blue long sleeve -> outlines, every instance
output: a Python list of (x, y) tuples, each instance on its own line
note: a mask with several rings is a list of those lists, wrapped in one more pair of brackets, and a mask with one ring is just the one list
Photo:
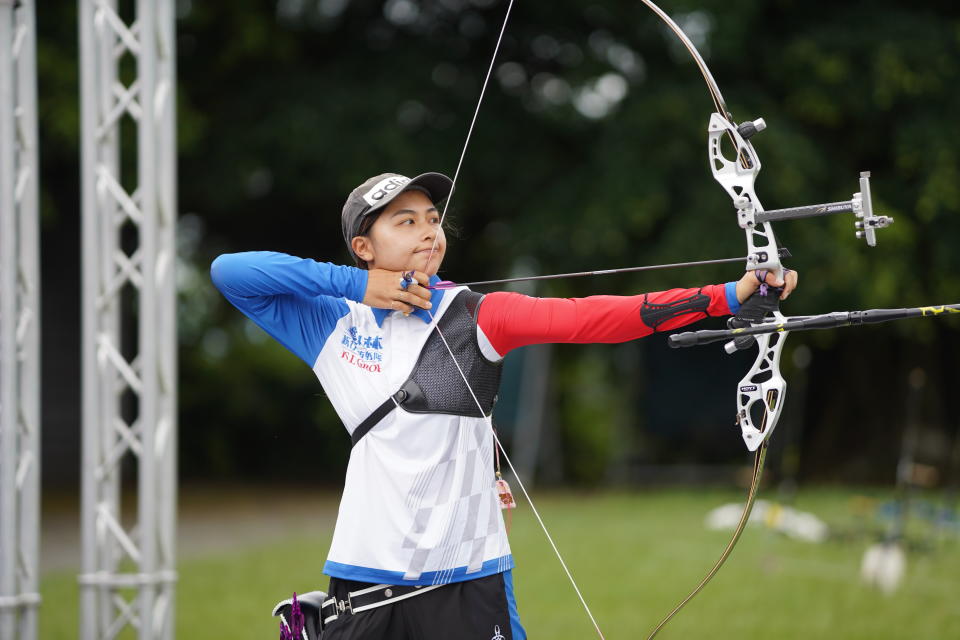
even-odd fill
[(269, 334), (312, 367), (326, 340), (338, 322), (350, 310), (343, 298), (361, 302), (366, 290), (368, 274), (365, 270), (304, 259), (277, 252), (259, 251), (220, 255), (211, 264), (211, 279), (219, 291), (235, 306)]

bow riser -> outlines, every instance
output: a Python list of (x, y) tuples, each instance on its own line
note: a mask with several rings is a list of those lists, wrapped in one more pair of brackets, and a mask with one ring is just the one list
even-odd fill
[[(738, 222), (745, 232), (748, 249), (747, 269), (766, 269), (782, 280), (783, 270), (776, 238), (770, 223), (755, 223), (756, 214), (765, 211), (755, 191), (755, 180), (762, 166), (752, 145), (728, 118), (716, 112), (711, 115), (708, 130), (708, 153), (713, 176), (729, 195), (738, 212)], [(780, 373), (780, 361), (786, 334), (779, 334), (766, 340), (757, 340), (758, 354), (754, 364), (738, 385), (736, 419), (748, 450), (754, 451), (772, 434), (780, 416), (787, 384)], [(725, 138), (735, 147), (736, 160), (724, 155), (723, 146)], [(727, 352), (746, 347), (728, 345)], [(772, 310), (773, 317), (781, 317), (779, 310)]]
[[(772, 434), (780, 418), (786, 395), (787, 384), (780, 372), (780, 361), (787, 332), (767, 334), (757, 339), (758, 355), (752, 367), (739, 383), (737, 399), (737, 422), (741, 429), (743, 440), (748, 450), (752, 452), (757, 450)], [(759, 407), (763, 413), (758, 415), (755, 410)]]
[[(783, 277), (777, 242), (771, 225), (764, 223), (756, 224), (752, 222), (754, 215), (764, 210), (755, 192), (755, 180), (762, 166), (751, 143), (743, 137), (736, 126), (721, 114), (715, 112), (711, 116), (708, 128), (708, 155), (713, 176), (729, 195), (738, 212), (738, 223), (745, 231), (749, 257), (745, 269), (765, 269), (773, 272), (779, 277)], [(725, 156), (722, 147), (725, 136), (736, 148), (737, 155), (735, 161)]]

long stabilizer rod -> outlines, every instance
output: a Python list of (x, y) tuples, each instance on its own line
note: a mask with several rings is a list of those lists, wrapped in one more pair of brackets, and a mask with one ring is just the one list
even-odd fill
[(892, 309), (878, 309), (830, 313), (812, 316), (789, 317), (782, 321), (771, 321), (758, 325), (736, 329), (716, 330), (703, 330), (669, 335), (668, 342), (672, 348), (688, 347), (730, 340), (741, 336), (810, 330), (815, 330), (880, 323), (915, 317), (922, 317), (949, 314), (960, 314), (960, 304)]

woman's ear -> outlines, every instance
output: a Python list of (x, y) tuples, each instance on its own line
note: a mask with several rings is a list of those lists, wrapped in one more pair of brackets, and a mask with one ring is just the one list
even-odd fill
[(369, 237), (365, 236), (356, 236), (351, 241), (351, 246), (354, 252), (359, 258), (365, 262), (370, 262), (375, 257)]

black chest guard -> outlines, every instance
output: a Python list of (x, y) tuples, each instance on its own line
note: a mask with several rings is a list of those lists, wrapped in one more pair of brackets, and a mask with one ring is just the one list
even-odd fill
[[(354, 446), (374, 426), (398, 406), (409, 413), (434, 413), (472, 417), (483, 417), (491, 414), (495, 403), (501, 375), (501, 364), (488, 361), (480, 350), (477, 339), (477, 314), (483, 295), (465, 290), (456, 295), (428, 338), (409, 377), (397, 392), (390, 397), (356, 428), (351, 436)], [(470, 388), (465, 384), (457, 365), (470, 382)], [(449, 357), (452, 351), (456, 363)], [(482, 416), (478, 408), (478, 402), (483, 411)]]

